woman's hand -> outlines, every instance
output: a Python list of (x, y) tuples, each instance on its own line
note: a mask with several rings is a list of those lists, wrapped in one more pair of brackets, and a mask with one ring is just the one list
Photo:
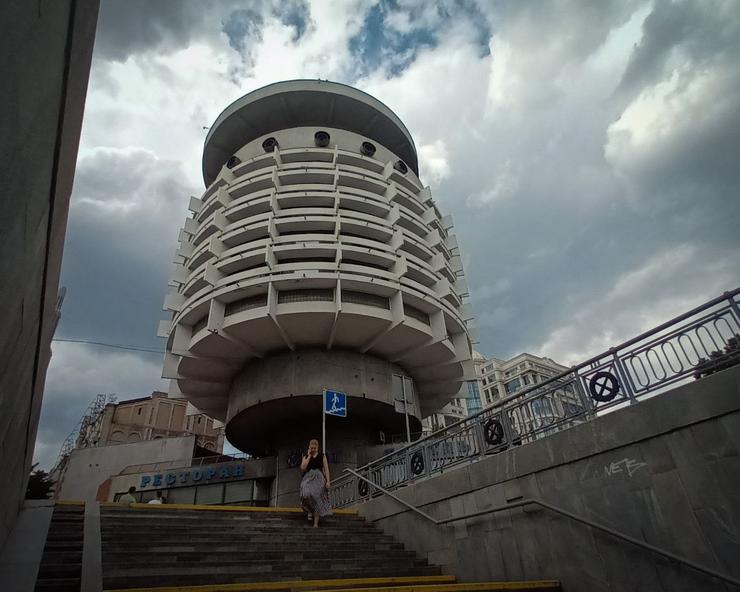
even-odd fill
[(326, 489), (329, 490), (331, 486), (330, 482), (328, 481), (326, 481), (325, 484)]

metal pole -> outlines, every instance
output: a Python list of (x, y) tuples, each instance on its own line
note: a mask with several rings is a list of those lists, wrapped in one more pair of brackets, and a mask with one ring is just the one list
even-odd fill
[(280, 470), (279, 455), (279, 449), (276, 455), (276, 462), (275, 485), (275, 491), (273, 507), (277, 507), (278, 502), (279, 484), (279, 474)]
[(326, 454), (326, 415), (325, 411), (326, 407), (326, 390), (323, 391), (322, 400), (322, 449), (321, 449), (324, 454)]
[(404, 410), (406, 426), (407, 436), (407, 443), (411, 444), (410, 424), (408, 414), (408, 406), (406, 394), (406, 377), (401, 375), (402, 385), (402, 392), (404, 404)]

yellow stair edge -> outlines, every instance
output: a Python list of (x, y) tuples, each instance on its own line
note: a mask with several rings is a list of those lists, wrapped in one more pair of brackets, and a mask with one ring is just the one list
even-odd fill
[[(560, 590), (560, 580), (531, 580), (529, 581), (497, 581), (466, 583), (433, 584), (429, 585), (424, 584), (403, 586), (378, 586), (363, 588), (332, 589), (332, 592), (465, 592), (511, 590)], [(318, 592), (310, 590), (306, 592)]]
[(430, 584), (447, 584), (456, 582), (455, 576), (443, 576), (409, 576), (366, 578), (354, 578), (315, 580), (297, 580), (203, 585), (189, 586), (173, 586), (146, 588), (107, 589), (103, 592), (238, 592), (254, 590), (299, 590), (318, 589), (322, 590), (340, 588), (355, 585), (372, 585), (411, 584), (421, 583)]
[[(124, 504), (113, 502), (104, 502), (99, 505), (102, 507), (119, 507), (126, 506), (137, 509), (158, 510), (197, 510), (214, 511), (237, 512), (288, 513), (302, 513), (303, 509), (296, 507), (265, 507), (213, 505), (175, 504), (159, 504), (137, 503)], [(339, 515), (358, 515), (358, 510), (340, 509), (335, 509), (332, 514)]]
[(75, 500), (55, 500), (54, 503), (56, 505), (84, 506), (86, 502), (85, 501)]

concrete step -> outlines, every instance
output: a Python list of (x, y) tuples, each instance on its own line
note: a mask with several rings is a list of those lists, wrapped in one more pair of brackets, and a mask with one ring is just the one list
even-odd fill
[(56, 563), (44, 561), (39, 568), (38, 577), (43, 579), (56, 578), (79, 578), (81, 573), (81, 560), (76, 562)]
[[(248, 542), (235, 543), (228, 541), (220, 541), (215, 544), (211, 542), (196, 544), (189, 540), (185, 542), (170, 541), (158, 543), (146, 543), (133, 546), (121, 544), (121, 548), (116, 548), (104, 544), (103, 554), (110, 553), (148, 553), (157, 554), (187, 552), (207, 553), (212, 552), (244, 552), (254, 547)], [(341, 553), (379, 551), (404, 550), (403, 544), (394, 542), (374, 543), (359, 542), (361, 543), (328, 543), (320, 548), (326, 553), (335, 552)], [(283, 544), (273, 543), (264, 543), (259, 545), (259, 549), (265, 551), (300, 552), (305, 548), (287, 547)]]
[(47, 539), (44, 549), (44, 553), (49, 552), (55, 553), (62, 552), (73, 552), (77, 551), (81, 552), (82, 548), (82, 538), (78, 541), (51, 541)]
[[(104, 563), (105, 573), (112, 577), (121, 576), (126, 574), (159, 576), (184, 574), (229, 573), (257, 574), (268, 573), (294, 574), (299, 575), (307, 571), (321, 570), (331, 574), (337, 571), (360, 570), (371, 572), (380, 564), (377, 560), (352, 558), (334, 558), (332, 559), (312, 559), (301, 562), (286, 560), (279, 561), (247, 560), (239, 559), (232, 561), (221, 559), (210, 561), (182, 562), (172, 562), (165, 564)], [(426, 566), (426, 561), (412, 557), (404, 557), (394, 558), (386, 557), (381, 563), (384, 568), (398, 570)]]
[(35, 592), (79, 592), (80, 588), (80, 578), (59, 578), (57, 579), (38, 580), (35, 587)]
[(83, 534), (81, 530), (59, 532), (50, 528), (50, 529), (47, 535), (47, 542), (64, 542), (73, 543), (77, 542), (81, 543), (83, 538)]
[(372, 533), (361, 536), (344, 536), (338, 537), (327, 534), (296, 534), (292, 536), (275, 535), (268, 533), (261, 533), (253, 534), (242, 532), (225, 535), (202, 533), (188, 535), (184, 537), (176, 537), (163, 534), (152, 535), (127, 533), (106, 533), (101, 535), (103, 544), (123, 544), (129, 547), (141, 544), (172, 542), (186, 540), (190, 543), (200, 543), (241, 542), (246, 544), (277, 543), (292, 546), (320, 545), (330, 541), (345, 543), (386, 543), (393, 542), (393, 537), (379, 533)]
[[(222, 561), (228, 562), (241, 561), (262, 561), (266, 562), (287, 561), (295, 562), (314, 559), (316, 554), (313, 550), (301, 551), (277, 550), (267, 551), (260, 549), (245, 549), (238, 551), (213, 551), (148, 552), (138, 553), (134, 550), (127, 552), (104, 553), (102, 560), (104, 564), (119, 564), (144, 565), (149, 564), (164, 565), (176, 563), (204, 563)], [(414, 552), (401, 549), (379, 551), (366, 548), (363, 553), (363, 557), (376, 562), (387, 558), (415, 560), (416, 556)], [(344, 550), (338, 548), (331, 551), (324, 549), (320, 550), (324, 556), (335, 556)]]
[[(303, 515), (303, 511), (297, 508), (288, 510), (271, 508), (259, 509), (247, 507), (230, 506), (210, 506), (193, 509), (184, 509), (177, 505), (164, 505), (145, 507), (128, 507), (123, 505), (110, 507), (105, 506), (101, 507), (101, 516), (110, 515), (118, 515), (175, 516), (224, 518), (232, 516), (260, 519), (271, 519), (290, 520)], [(347, 512), (343, 510), (336, 510), (333, 515), (336, 519), (347, 520), (364, 520), (355, 512)]]
[(58, 549), (60, 550), (51, 549), (47, 546), (43, 555), (42, 564), (46, 562), (53, 563), (61, 563), (65, 562), (80, 563), (82, 556), (82, 547), (69, 549), (70, 548), (66, 545)]
[(304, 571), (298, 576), (293, 576), (289, 573), (271, 573), (251, 574), (229, 573), (201, 574), (182, 574), (163, 576), (147, 576), (131, 575), (112, 577), (104, 574), (103, 588), (107, 590), (137, 588), (150, 588), (168, 586), (188, 586), (209, 585), (208, 590), (212, 590), (212, 586), (220, 584), (234, 584), (248, 582), (276, 582), (288, 580), (325, 580), (329, 576), (342, 579), (359, 579), (381, 577), (411, 577), (440, 575), (440, 567), (426, 566), (424, 567), (414, 567), (403, 570), (389, 570), (382, 567), (378, 567), (372, 570), (340, 570), (328, 572), (324, 570)]
[[(308, 520), (288, 525), (255, 524), (245, 523), (211, 524), (197, 524), (193, 525), (176, 523), (170, 524), (147, 523), (141, 524), (130, 524), (124, 523), (112, 524), (106, 521), (101, 524), (101, 532), (114, 532), (121, 531), (154, 533), (152, 532), (190, 533), (205, 529), (212, 530), (216, 529), (220, 532), (273, 532), (281, 534), (314, 530), (313, 525)], [(368, 532), (377, 532), (378, 529), (367, 524), (360, 526), (350, 527), (323, 521), (318, 527), (323, 531), (330, 531), (337, 534), (347, 533), (352, 534), (362, 534)]]
[(534, 592), (557, 591), (561, 590), (560, 582), (556, 580), (534, 580), (532, 581), (495, 581), (468, 583), (434, 584), (428, 585), (419, 585), (356, 587), (351, 587), (335, 589), (331, 592), (493, 592), (503, 590), (516, 590), (520, 592)]
[[(318, 572), (331, 574), (348, 571), (360, 571), (364, 573), (371, 573), (379, 569), (377, 562), (366, 561), (359, 562), (355, 559), (331, 559), (307, 563), (291, 562), (238, 561), (232, 562), (219, 561), (201, 564), (188, 563), (152, 566), (132, 565), (104, 565), (104, 573), (111, 578), (129, 575), (157, 577), (189, 575), (201, 575), (210, 574), (216, 576), (223, 574), (241, 574), (247, 576), (270, 573), (287, 577), (303, 577), (306, 572)], [(398, 573), (411, 569), (430, 567), (423, 564), (422, 560), (402, 560), (396, 561), (384, 561), (382, 567), (386, 572)]]
[(53, 592), (79, 591), (81, 570), (82, 544), (84, 528), (84, 506), (76, 506), (56, 505), (53, 511), (37, 577), (35, 589), (38, 592)]

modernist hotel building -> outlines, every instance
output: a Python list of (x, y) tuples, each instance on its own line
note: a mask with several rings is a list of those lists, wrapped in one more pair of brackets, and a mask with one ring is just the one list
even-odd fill
[(229, 105), (210, 128), (203, 151), (204, 194), (190, 199), (190, 212), (180, 233), (175, 269), (164, 308), (173, 314), (160, 325), (160, 335), (167, 339), (163, 377), (171, 380), (169, 397), (187, 399), (196, 409), (226, 424), (226, 436), (232, 444), (256, 457), (276, 456), (280, 482), (274, 494), (296, 492), (299, 472), (285, 460), (321, 433), (323, 389), (348, 393), (347, 418), (327, 418), (327, 450), (338, 469), (367, 461), (381, 433), (404, 433), (406, 418), (397, 401), (407, 398), (411, 432), (420, 432), (421, 419), (448, 403), (475, 374), (468, 323), (472, 319), (460, 255), (450, 219), (441, 215), (428, 188), (419, 181), (417, 152), (408, 130), (396, 115), (380, 101), (350, 86), (318, 80), (296, 80), (269, 85), (246, 95)]

